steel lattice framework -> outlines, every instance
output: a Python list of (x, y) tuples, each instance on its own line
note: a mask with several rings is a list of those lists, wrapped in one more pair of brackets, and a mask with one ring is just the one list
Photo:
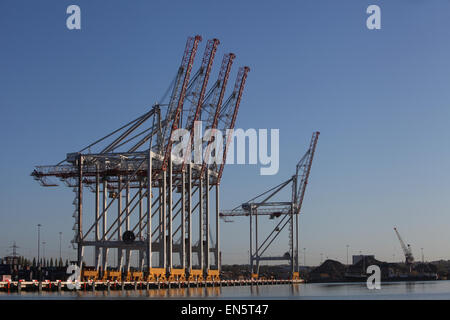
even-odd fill
[[(286, 260), (290, 262), (291, 268), (291, 274), (293, 279), (299, 279), (299, 267), (298, 258), (299, 242), (298, 233), (299, 223), (298, 219), (300, 214), (315, 152), (320, 132), (314, 132), (308, 149), (296, 166), (295, 174), (291, 178), (251, 199), (239, 206), (231, 210), (224, 210), (220, 212), (221, 218), (228, 222), (233, 222), (230, 217), (248, 216), (250, 220), (250, 262), (252, 277), (258, 277), (260, 261), (268, 260), (272, 261), (281, 260)], [(289, 250), (282, 256), (264, 256), (271, 245), (280, 235), (287, 225), (289, 228)], [(259, 242), (258, 216), (269, 216), (271, 219), (280, 218), (273, 229), (263, 241)], [(290, 201), (273, 201), (273, 198), (290, 185), (291, 187), (292, 196)]]
[[(105, 275), (110, 269), (126, 274), (130, 269), (130, 256), (132, 251), (137, 251), (139, 256), (139, 270), (147, 273), (149, 278), (159, 278), (184, 279), (187, 275), (192, 280), (218, 278), (220, 269), (219, 207), (219, 187), (224, 165), (211, 165), (206, 162), (196, 164), (189, 158), (176, 162), (172, 153), (172, 134), (178, 127), (189, 130), (192, 142), (195, 122), (201, 120), (205, 128), (233, 129), (249, 69), (245, 67), (239, 68), (233, 91), (224, 102), (224, 97), (231, 68), (235, 56), (232, 52), (224, 55), (218, 77), (209, 90), (207, 88), (219, 40), (208, 40), (199, 69), (190, 77), (201, 36), (188, 37), (180, 66), (175, 78), (160, 103), (153, 105), (149, 111), (75, 153), (68, 153), (65, 159), (56, 165), (36, 166), (31, 175), (44, 187), (58, 186), (58, 179), (74, 190), (76, 196), (74, 202), (75, 236), (72, 242), (77, 249), (78, 265), (83, 266), (84, 248), (93, 246), (95, 253), (95, 271)], [(92, 191), (95, 199), (93, 223), (84, 224), (84, 194), (86, 190)], [(215, 204), (215, 240), (210, 229), (211, 202)], [(117, 250), (117, 265), (113, 267), (108, 266), (108, 256), (111, 250)], [(193, 223), (198, 224), (197, 241), (193, 239)], [(224, 140), (224, 151), (228, 141)], [(208, 141), (204, 144), (208, 150)], [(173, 259), (178, 254), (178, 260)]]

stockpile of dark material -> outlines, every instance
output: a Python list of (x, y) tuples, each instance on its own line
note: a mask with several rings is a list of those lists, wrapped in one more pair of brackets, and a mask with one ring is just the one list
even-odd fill
[(222, 272), (221, 276), (224, 280), (239, 279), (240, 277), (249, 278), (251, 275), (250, 271), (250, 267), (247, 265), (239, 265), (236, 264), (232, 265), (223, 265), (222, 268)]
[(364, 273), (365, 275), (367, 267), (371, 265), (375, 265), (379, 266), (383, 274), (383, 270), (388, 268), (392, 266), (393, 265), (386, 262), (383, 262), (369, 256), (366, 256), (363, 258), (355, 264), (348, 267), (347, 272), (350, 273), (354, 274), (359, 273)]
[[(388, 277), (390, 270), (397, 269), (402, 268), (399, 265), (380, 261), (376, 259), (369, 256), (366, 256), (355, 264), (348, 267), (347, 272), (348, 277), (359, 275), (367, 276), (366, 271), (368, 266), (375, 265), (379, 267), (381, 271), (381, 277), (384, 278)], [(406, 266), (404, 270), (400, 271), (407, 271)]]
[(260, 277), (262, 277), (268, 279), (288, 279), (290, 276), (290, 267), (288, 266), (279, 266), (281, 265), (276, 266), (272, 266), (262, 265), (261, 267), (260, 265), (259, 273)]
[(437, 273), (441, 279), (450, 279), (450, 261), (448, 260), (441, 260), (443, 259), (440, 260), (431, 262), (430, 264), (431, 264), (437, 269)]
[(414, 264), (413, 270), (419, 273), (437, 273), (438, 269), (439, 268), (435, 265), (430, 263), (419, 263), (415, 265)]
[(326, 279), (330, 281), (336, 281), (344, 279), (346, 268), (343, 264), (335, 260), (327, 259), (323, 264), (313, 269), (308, 275), (308, 281), (314, 281)]
[[(308, 282), (328, 282), (351, 281), (363, 281), (367, 276), (366, 270), (368, 266), (375, 265), (380, 267), (382, 279), (392, 279), (401, 275), (406, 275), (410, 274), (409, 266), (408, 266), (403, 263), (389, 263), (377, 260), (371, 256), (366, 256), (355, 264), (348, 266), (344, 265), (337, 261), (333, 260), (327, 260), (321, 265), (313, 269), (305, 277)], [(434, 265), (426, 263), (418, 263), (413, 266), (412, 270), (415, 275), (436, 273), (437, 269)]]

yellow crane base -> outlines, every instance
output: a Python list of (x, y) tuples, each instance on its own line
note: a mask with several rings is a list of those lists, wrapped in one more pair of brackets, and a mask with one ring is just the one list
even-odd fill
[(133, 271), (135, 272), (127, 272), (126, 280), (127, 282), (138, 281), (142, 281), (144, 277), (143, 272), (139, 272)]
[(186, 279), (185, 270), (183, 269), (172, 269), (169, 276), (169, 281), (185, 281)]
[(189, 273), (189, 276), (188, 281), (192, 282), (196, 282), (196, 281), (200, 282), (203, 281), (203, 271), (201, 270), (191, 269)]
[(102, 281), (117, 281), (121, 282), (122, 278), (122, 275), (120, 271), (105, 271), (103, 275)]
[(160, 281), (161, 282), (165, 282), (166, 280), (166, 272), (164, 268), (151, 268), (150, 267), (149, 272), (147, 279), (148, 282), (156, 282)]
[(208, 270), (207, 273), (206, 281), (220, 281), (220, 274), (219, 270)]
[(96, 270), (87, 270), (83, 269), (81, 273), (81, 277), (82, 281), (86, 281), (90, 280), (94, 281), (98, 280), (99, 272)]

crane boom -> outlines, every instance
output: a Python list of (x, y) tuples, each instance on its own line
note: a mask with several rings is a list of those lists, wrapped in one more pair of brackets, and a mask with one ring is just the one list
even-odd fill
[(175, 110), (176, 104), (179, 98), (181, 82), (182, 82), (189, 63), (188, 59), (193, 47), (194, 43), (194, 37), (188, 37), (181, 64), (178, 70), (175, 81), (173, 83), (172, 93), (170, 99), (167, 110), (165, 118), (166, 125), (161, 128), (161, 134), (158, 138), (158, 143), (159, 151), (162, 152), (164, 151), (165, 144), (168, 138), (167, 137), (168, 131), (169, 133), (170, 122), (174, 117)]
[[(220, 91), (215, 91), (212, 102), (211, 107), (215, 108), (213, 113), (211, 109), (211, 112), (206, 116), (208, 117), (206, 127), (208, 129), (216, 129), (224, 95), (230, 72), (233, 61), (235, 57), (234, 53), (229, 53), (224, 56), (221, 68), (219, 75), (220, 87)], [(211, 146), (210, 141), (206, 141), (203, 146), (206, 146), (205, 158), (202, 164), (201, 175), (202, 177), (209, 161), (209, 157), (210, 147)]]
[(198, 120), (198, 117), (203, 103), (210, 74), (211, 69), (214, 59), (217, 48), (220, 43), (219, 39), (210, 39), (207, 43), (199, 72), (201, 76), (197, 82), (194, 90), (192, 102), (191, 107), (188, 112), (188, 116), (186, 126), (186, 130), (190, 130), (194, 127), (194, 122)]
[[(227, 129), (232, 130), (234, 129), (236, 118), (238, 113), (239, 107), (247, 76), (250, 68), (246, 66), (239, 69), (238, 74), (236, 81), (234, 90), (231, 97), (228, 101), (232, 101), (231, 107), (233, 111), (227, 109), (226, 105), (223, 111), (227, 111), (223, 114), (225, 124), (224, 129), (225, 135)], [(231, 141), (231, 135), (227, 135), (225, 138), (225, 143), (223, 151), (222, 163), (220, 165), (218, 177), (218, 181), (220, 182), (225, 164), (228, 148)]]
[(295, 211), (296, 215), (300, 213), (309, 177), (317, 143), (320, 132), (317, 131), (313, 133), (311, 140), (309, 149), (308, 150), (299, 162), (296, 167), (296, 176), (299, 176), (301, 170), (301, 175), (300, 184), (294, 198), (295, 206), (296, 206)]
[[(196, 120), (196, 117), (198, 106), (202, 104), (211, 69), (217, 48), (220, 43), (219, 39), (210, 39), (207, 43), (204, 53), (201, 66), (200, 67), (189, 84), (185, 94), (185, 101), (191, 96), (191, 106), (185, 111), (181, 109), (181, 114), (187, 114), (187, 119), (185, 119), (185, 129), (191, 131), (193, 124)], [(128, 151), (132, 153), (154, 136), (160, 128), (153, 129)], [(179, 71), (175, 80), (174, 94), (172, 96), (169, 106), (174, 106), (176, 94), (175, 86), (179, 86), (182, 78), (184, 67)], [(173, 108), (170, 108), (171, 111), (168, 112), (165, 119), (160, 123), (160, 127), (166, 130), (168, 125), (173, 117)], [(184, 123), (182, 118), (180, 115), (180, 126)], [(160, 149), (162, 150), (163, 141), (160, 141)], [(185, 54), (189, 53), (189, 49), (185, 50)], [(190, 49), (190, 40), (188, 40), (188, 45)]]
[[(173, 133), (178, 127), (178, 119), (182, 108), (187, 87), (189, 80), (190, 74), (195, 56), (197, 51), (198, 43), (203, 39), (198, 35), (194, 38), (189, 38), (186, 47), (185, 53), (182, 61), (181, 70), (185, 69), (184, 70), (184, 79), (181, 87), (181, 91), (175, 95), (177, 101), (176, 108), (174, 112), (172, 123), (169, 136), (162, 141), (165, 142), (167, 140), (167, 145), (164, 151), (164, 157), (162, 166), (162, 170), (165, 171), (167, 167), (167, 162), (169, 161), (169, 157), (171, 153), (172, 141), (171, 137)], [(168, 111), (170, 117), (170, 112), (173, 108), (172, 102)], [(167, 126), (164, 130), (167, 131)]]
[[(215, 55), (217, 48), (220, 43), (219, 39), (211, 39), (213, 40), (208, 40), (203, 58), (201, 67), (200, 71), (203, 75), (203, 81), (199, 81), (197, 85), (196, 93), (197, 97), (194, 97), (191, 108), (189, 112), (186, 125), (187, 125), (186, 129), (190, 131), (189, 146), (187, 146), (191, 149), (193, 144), (194, 132), (194, 126), (199, 117), (202, 105), (203, 105), (206, 89)], [(190, 152), (186, 152), (184, 162), (183, 160), (182, 166), (183, 170), (187, 159), (188, 154), (190, 157)]]

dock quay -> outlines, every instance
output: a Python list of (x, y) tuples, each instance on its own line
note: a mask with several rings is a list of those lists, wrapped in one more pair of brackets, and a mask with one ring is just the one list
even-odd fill
[(47, 291), (45, 292), (56, 291), (85, 291), (134, 290), (146, 290), (159, 289), (182, 288), (207, 287), (222, 287), (245, 286), (276, 285), (301, 283), (305, 282), (301, 279), (293, 280), (276, 280), (272, 279), (266, 280), (254, 280), (231, 280), (209, 281), (194, 282), (188, 281), (166, 281), (158, 282), (136, 281), (132, 282), (128, 281), (121, 282), (117, 281), (87, 281), (79, 282), (76, 289), (69, 289), (77, 284), (75, 282), (61, 281), (8, 281), (0, 282), (0, 292), (19, 292), (23, 291), (32, 292)]

